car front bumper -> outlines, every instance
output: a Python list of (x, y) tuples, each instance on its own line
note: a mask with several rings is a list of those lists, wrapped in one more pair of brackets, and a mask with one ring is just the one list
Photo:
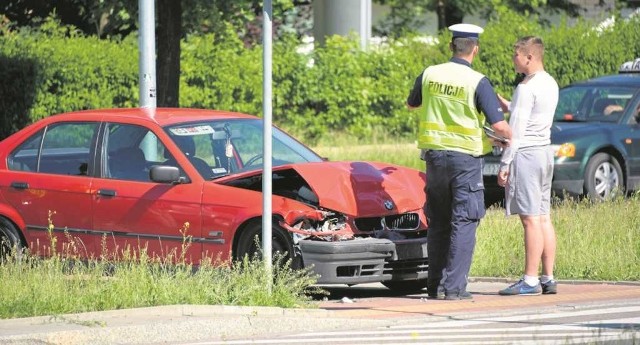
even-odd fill
[[(556, 160), (554, 164), (554, 170), (552, 186), (553, 193), (561, 196), (567, 193), (572, 196), (582, 195), (584, 192), (584, 173), (581, 171), (580, 162), (576, 161), (560, 161)], [(497, 184), (497, 163), (492, 156), (493, 160), (486, 159), (485, 165), (483, 171), (483, 181), (485, 189), (485, 194), (490, 196), (504, 194), (504, 189)]]
[(352, 240), (331, 242), (312, 240), (300, 240), (299, 245), (305, 267), (312, 267), (313, 271), (320, 275), (317, 282), (321, 284), (354, 284), (375, 282), (423, 279), (427, 277), (428, 265), (426, 238), (408, 239), (393, 241), (388, 239), (368, 238), (356, 238)]

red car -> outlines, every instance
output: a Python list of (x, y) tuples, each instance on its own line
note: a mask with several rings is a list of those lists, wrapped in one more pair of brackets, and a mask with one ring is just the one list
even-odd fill
[[(80, 245), (80, 256), (98, 257), (105, 246), (110, 251), (146, 247), (150, 255), (166, 255), (180, 249), (186, 235), (192, 237), (187, 258), (196, 263), (204, 256), (233, 260), (258, 251), (255, 237), (261, 235), (263, 122), (255, 116), (222, 111), (160, 108), (156, 109), (116, 109), (73, 112), (48, 117), (29, 126), (0, 142), (0, 237), (4, 254), (15, 245), (39, 253), (43, 244), (49, 243), (47, 230), (51, 219), (59, 246), (70, 234)], [(367, 162), (329, 162), (279, 129), (273, 128), (272, 172), (273, 250), (285, 254), (294, 267), (312, 267), (320, 276), (318, 283), (345, 284), (380, 282), (393, 289), (414, 290), (425, 286), (427, 271), (425, 200), (425, 175), (420, 171), (390, 164)]]

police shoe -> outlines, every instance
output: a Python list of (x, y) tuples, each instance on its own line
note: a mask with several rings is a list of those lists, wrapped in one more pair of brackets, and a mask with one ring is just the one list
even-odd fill
[(464, 300), (473, 299), (473, 295), (469, 292), (467, 291), (463, 291), (463, 292), (456, 294), (446, 294), (444, 298), (446, 300)]

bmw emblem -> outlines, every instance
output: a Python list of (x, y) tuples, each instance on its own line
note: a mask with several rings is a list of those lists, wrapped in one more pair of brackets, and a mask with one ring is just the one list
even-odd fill
[(384, 207), (388, 210), (392, 210), (394, 207), (394, 203), (390, 200), (385, 200), (384, 203)]

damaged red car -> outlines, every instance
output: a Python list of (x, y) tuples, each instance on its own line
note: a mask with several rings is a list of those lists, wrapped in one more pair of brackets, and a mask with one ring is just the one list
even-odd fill
[[(261, 119), (251, 115), (210, 110), (160, 108), (156, 109), (115, 109), (72, 112), (48, 117), (23, 129), (0, 142), (0, 238), (4, 255), (15, 246), (32, 249), (47, 242), (50, 225), (59, 245), (70, 235), (81, 244), (81, 256), (97, 257), (105, 250), (145, 247), (153, 255), (165, 255), (181, 247), (187, 235), (191, 242), (186, 256), (196, 263), (204, 256), (233, 260), (258, 252), (262, 228), (262, 175), (263, 129)], [(425, 177), (423, 172), (391, 164), (368, 162), (330, 162), (274, 126), (272, 142), (272, 208), (273, 212), (272, 247), (298, 268), (311, 267), (319, 275), (318, 284), (352, 284), (378, 282), (397, 290), (418, 290), (426, 285), (428, 261), (426, 247), (427, 223), (423, 212)]]

